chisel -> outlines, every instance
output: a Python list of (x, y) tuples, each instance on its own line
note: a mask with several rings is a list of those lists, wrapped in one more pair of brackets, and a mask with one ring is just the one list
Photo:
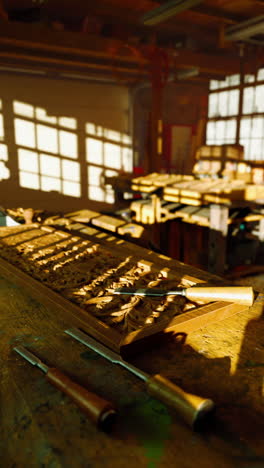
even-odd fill
[(147, 392), (152, 396), (160, 400), (171, 407), (173, 407), (185, 422), (194, 429), (197, 430), (201, 427), (201, 424), (214, 408), (214, 404), (211, 399), (203, 398), (186, 392), (166, 378), (159, 374), (152, 376), (144, 372), (122, 359), (119, 355), (95, 340), (77, 328), (72, 328), (64, 331), (69, 335), (96, 352), (113, 363), (124, 367), (138, 377), (145, 381)]
[(46, 375), (46, 379), (56, 387), (72, 399), (98, 427), (107, 432), (111, 427), (115, 419), (116, 411), (110, 402), (107, 401), (93, 393), (90, 392), (78, 384), (74, 382), (57, 368), (49, 368), (38, 358), (23, 346), (16, 346), (14, 350), (33, 365), (39, 367)]
[(170, 290), (166, 290), (161, 288), (119, 288), (114, 290), (113, 294), (121, 295), (123, 294), (127, 295), (150, 296), (154, 296), (159, 297), (173, 295), (181, 295), (192, 301), (203, 300), (208, 302), (217, 301), (234, 302), (238, 304), (252, 306), (254, 299), (253, 287), (227, 286), (212, 286), (208, 287), (198, 286), (193, 286), (188, 288), (174, 288)]

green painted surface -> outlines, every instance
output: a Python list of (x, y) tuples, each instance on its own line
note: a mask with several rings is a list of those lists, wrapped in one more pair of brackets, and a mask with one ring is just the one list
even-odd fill
[(126, 422), (126, 429), (134, 435), (144, 450), (144, 454), (147, 459), (147, 468), (158, 468), (160, 460), (164, 453), (166, 443), (170, 437), (170, 430), (172, 421), (167, 409), (163, 404), (158, 401), (151, 398), (146, 394), (142, 394), (138, 399), (129, 404), (126, 409), (127, 413), (124, 417)]

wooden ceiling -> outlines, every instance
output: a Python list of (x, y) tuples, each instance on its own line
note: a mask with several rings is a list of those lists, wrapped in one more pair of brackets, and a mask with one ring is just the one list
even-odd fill
[(85, 0), (0, 0), (0, 67), (19, 67), (44, 70), (54, 74), (79, 74), (90, 79), (116, 81), (133, 84), (153, 78), (154, 70), (168, 68), (168, 75), (173, 81), (185, 70), (192, 70), (196, 67), (196, 77), (188, 79), (205, 80), (239, 72), (243, 61), (244, 70), (253, 72), (264, 63), (264, 39), (260, 38), (258, 44), (247, 41), (225, 41), (225, 31), (229, 27), (259, 16), (264, 15), (264, 0), (203, 0), (191, 8), (181, 12), (154, 26), (145, 26), (142, 21), (142, 15), (165, 3), (148, 0), (98, 0), (93, 2)]

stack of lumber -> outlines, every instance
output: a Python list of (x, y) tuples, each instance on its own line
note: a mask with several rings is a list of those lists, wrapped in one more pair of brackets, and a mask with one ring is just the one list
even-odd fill
[(164, 200), (183, 203), (198, 206), (213, 203), (221, 204), (232, 203), (232, 201), (250, 201), (260, 199), (264, 199), (264, 185), (247, 185), (244, 181), (238, 180), (229, 181), (222, 179), (203, 179), (186, 182), (176, 183), (164, 188), (163, 195)]
[(138, 177), (132, 180), (132, 190), (137, 191), (144, 193), (152, 193), (160, 189), (177, 182), (192, 180), (195, 178), (190, 175), (165, 174), (152, 173), (145, 176)]

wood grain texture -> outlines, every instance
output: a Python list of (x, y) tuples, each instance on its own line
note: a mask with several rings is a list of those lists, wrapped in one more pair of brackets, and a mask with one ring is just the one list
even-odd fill
[[(0, 349), (0, 414), (1, 437), (0, 441), (1, 463), (5, 466), (60, 466), (81, 468), (87, 466), (112, 468), (153, 466), (163, 468), (177, 465), (186, 467), (211, 468), (229, 468), (251, 466), (262, 466), (264, 461), (263, 388), (263, 340), (264, 327), (263, 316), (264, 294), (259, 294), (253, 307), (240, 314), (207, 326), (187, 336), (178, 335), (155, 348), (149, 349), (133, 358), (132, 363), (151, 375), (160, 372), (187, 391), (213, 398), (217, 404), (215, 421), (205, 433), (195, 434), (181, 422), (173, 411), (145, 394), (144, 383), (131, 374), (99, 357), (63, 333), (64, 329), (71, 325), (66, 316), (62, 318), (54, 305), (47, 306), (36, 300), (24, 288), (0, 274), (0, 328), (1, 332)], [(115, 403), (121, 415), (111, 435), (107, 435), (97, 430), (72, 402), (48, 383), (41, 372), (22, 359), (11, 349), (18, 344), (26, 345), (49, 365), (54, 365), (83, 385)]]
[[(150, 275), (147, 281), (156, 280), (161, 274), (163, 282), (166, 277), (174, 284), (186, 287), (203, 281), (194, 270), (178, 263), (178, 269), (161, 266), (162, 255), (154, 262), (146, 261), (146, 255), (142, 258), (137, 246), (125, 242), (119, 250), (115, 249), (110, 253), (110, 245), (100, 247), (89, 240), (85, 241), (75, 235), (47, 226), (32, 225), (27, 227), (22, 226), (14, 229), (1, 229), (3, 251), (6, 245), (5, 255), (15, 266), (0, 258), (0, 271), (7, 277), (13, 279), (27, 290), (36, 299), (49, 306), (57, 305), (58, 314), (67, 318), (115, 351), (126, 352), (128, 347), (138, 341), (145, 341), (157, 333), (170, 331), (187, 332), (200, 328), (204, 324), (243, 311), (246, 306), (229, 303), (222, 308), (220, 303), (214, 302), (207, 317), (208, 308), (198, 301), (194, 304), (186, 304), (169, 303), (170, 299), (164, 299), (169, 302), (152, 303), (148, 298), (138, 304), (141, 299), (136, 299), (136, 303), (126, 298), (124, 304), (119, 297), (111, 296), (112, 285), (121, 286), (117, 281), (134, 281), (138, 278), (142, 281)], [(191, 277), (184, 272), (184, 268), (190, 273), (195, 272), (197, 277)], [(179, 297), (172, 300), (180, 301)], [(122, 322), (122, 327), (117, 326)]]

